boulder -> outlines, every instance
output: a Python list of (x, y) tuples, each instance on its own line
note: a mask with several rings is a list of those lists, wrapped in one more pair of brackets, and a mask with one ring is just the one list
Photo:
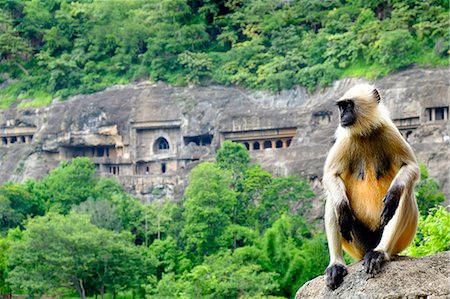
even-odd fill
[(327, 288), (325, 284), (325, 276), (318, 277), (308, 282), (300, 288), (294, 299), (307, 298), (318, 298), (373, 299), (416, 298), (439, 299), (450, 298), (450, 251), (420, 258), (399, 256), (395, 257), (391, 261), (384, 264), (380, 272), (375, 275), (366, 274), (362, 265), (362, 261), (354, 264), (348, 267), (348, 275), (344, 278), (344, 282), (337, 289), (333, 291)]

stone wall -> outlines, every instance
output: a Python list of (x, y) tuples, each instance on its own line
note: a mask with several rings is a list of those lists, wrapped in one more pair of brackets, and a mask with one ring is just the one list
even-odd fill
[[(21, 128), (33, 128), (25, 136), (32, 136), (26, 142), (0, 145), (0, 183), (8, 180), (21, 181), (29, 177), (39, 178), (57, 165), (60, 159), (65, 159), (80, 155), (89, 156), (97, 165), (101, 175), (118, 177), (128, 191), (138, 194), (145, 202), (161, 197), (179, 198), (187, 181), (189, 170), (200, 162), (214, 159), (215, 152), (222, 142), (227, 139), (239, 141), (248, 146), (252, 158), (275, 175), (297, 174), (306, 177), (320, 195), (323, 162), (333, 141), (333, 135), (338, 123), (338, 115), (334, 101), (353, 85), (364, 81), (360, 79), (346, 79), (335, 82), (332, 87), (321, 89), (311, 94), (300, 88), (273, 94), (262, 92), (252, 92), (234, 87), (213, 86), (205, 87), (171, 87), (161, 83), (156, 84), (144, 83), (122, 86), (116, 86), (95, 94), (75, 96), (64, 102), (57, 102), (48, 107), (35, 109), (13, 109), (0, 111), (0, 137), (11, 137), (5, 132), (19, 132)], [(404, 136), (412, 145), (420, 161), (428, 165), (430, 174), (438, 179), (448, 199), (450, 194), (450, 174), (448, 164), (450, 156), (450, 124), (448, 115), (449, 99), (449, 69), (410, 69), (373, 82), (377, 87), (395, 122)], [(162, 137), (168, 143), (168, 149), (160, 143)], [(255, 142), (260, 143), (260, 148), (255, 151)]]

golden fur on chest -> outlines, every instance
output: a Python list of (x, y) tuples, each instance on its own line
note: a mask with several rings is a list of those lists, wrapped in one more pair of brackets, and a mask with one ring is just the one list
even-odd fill
[(367, 225), (367, 227), (374, 231), (379, 228), (380, 222), (380, 217), (383, 206), (383, 200), (391, 183), (395, 176), (398, 169), (390, 169), (382, 176), (377, 179), (376, 170), (373, 166), (367, 167), (363, 178), (357, 176), (346, 170), (341, 176), (346, 189), (346, 193), (351, 207), (355, 215), (359, 220)]
[(399, 151), (391, 149), (398, 143), (392, 142), (397, 138), (396, 134), (392, 134), (388, 129), (382, 127), (369, 136), (359, 136), (346, 139), (342, 144), (346, 155), (342, 157), (346, 162), (340, 172), (340, 176), (345, 186), (345, 190), (351, 207), (356, 217), (369, 228), (374, 231), (379, 228), (380, 222), (380, 217), (383, 207), (383, 200), (394, 178), (402, 165), (401, 158), (388, 153), (394, 153)]

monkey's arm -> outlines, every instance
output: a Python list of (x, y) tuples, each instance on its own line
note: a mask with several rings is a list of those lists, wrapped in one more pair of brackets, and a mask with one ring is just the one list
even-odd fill
[(325, 225), (330, 255), (330, 261), (329, 265), (326, 270), (326, 283), (329, 288), (333, 290), (337, 288), (343, 281), (343, 277), (347, 274), (347, 270), (345, 266), (345, 262), (342, 255), (341, 236), (339, 232), (334, 205), (332, 201), (328, 192), (327, 193), (327, 197), (325, 213)]
[(323, 182), (327, 196), (325, 214), (325, 225), (330, 255), (330, 263), (326, 270), (326, 283), (329, 288), (336, 289), (342, 282), (344, 277), (347, 273), (342, 253), (342, 247), (341, 243), (343, 237), (350, 241), (352, 237), (350, 233), (351, 229), (351, 220), (353, 216), (348, 201), (345, 190), (345, 186), (342, 180), (339, 176), (337, 165), (333, 165), (330, 161), (336, 161), (335, 152), (332, 148), (325, 164)]
[(335, 156), (337, 155), (334, 146), (331, 150), (329, 155), (325, 164), (323, 182), (324, 187), (327, 191), (327, 202), (330, 201), (329, 210), (334, 212), (334, 220), (339, 228), (342, 237), (349, 242), (352, 241), (351, 230), (352, 224), (355, 219), (350, 207), (349, 201), (347, 197), (344, 183), (341, 178), (340, 175), (342, 171), (340, 166), (336, 161), (340, 160)]

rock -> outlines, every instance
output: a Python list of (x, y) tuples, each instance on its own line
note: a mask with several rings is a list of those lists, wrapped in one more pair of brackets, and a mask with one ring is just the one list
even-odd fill
[[(349, 78), (337, 81), (331, 86), (310, 93), (299, 87), (277, 93), (256, 92), (232, 86), (207, 86), (173, 87), (162, 83), (154, 84), (144, 83), (116, 86), (88, 95), (77, 95), (63, 102), (56, 102), (45, 108), (13, 108), (0, 111), (0, 184), (9, 181), (20, 182), (30, 178), (40, 178), (58, 165), (59, 161), (78, 156), (89, 156), (97, 166), (101, 175), (114, 176), (131, 192), (146, 202), (154, 200), (148, 191), (163, 186), (165, 196), (169, 199), (181, 199), (190, 169), (201, 162), (214, 160), (215, 153), (225, 139), (229, 139), (254, 145), (257, 141), (260, 149), (250, 151), (251, 159), (275, 176), (298, 175), (308, 179), (317, 195), (313, 204), (314, 211), (310, 213), (312, 219), (321, 218), (323, 214), (322, 188), (321, 183), (323, 164), (333, 141), (333, 136), (339, 121), (335, 100), (356, 83), (365, 82), (361, 79)], [(445, 166), (450, 158), (450, 120), (448, 113), (450, 87), (449, 68), (426, 69), (420, 68), (411, 68), (372, 82), (378, 89), (395, 122), (414, 149), (419, 161), (427, 165), (430, 176), (437, 179), (447, 199), (446, 204), (450, 204), (450, 169)], [(157, 152), (156, 145), (162, 136), (170, 145), (170, 152)], [(274, 144), (265, 146), (265, 142), (281, 142), (281, 138), (285, 144)]]
[(325, 284), (325, 276), (318, 277), (308, 282), (300, 288), (294, 299), (307, 298), (318, 298), (373, 299), (383, 299), (418, 298), (439, 299), (450, 298), (450, 251), (420, 258), (404, 257), (396, 257), (391, 261), (383, 265), (381, 272), (373, 276), (365, 273), (362, 266), (362, 262), (356, 263), (348, 267), (348, 275), (344, 278), (344, 282), (337, 289), (333, 291), (327, 288)]

